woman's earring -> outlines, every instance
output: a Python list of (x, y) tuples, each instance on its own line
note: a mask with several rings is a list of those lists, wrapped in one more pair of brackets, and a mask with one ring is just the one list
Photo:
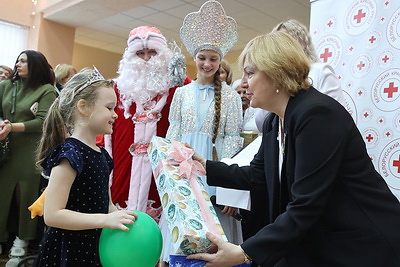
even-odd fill
[(276, 89), (276, 93), (278, 94), (279, 93), (279, 89)]

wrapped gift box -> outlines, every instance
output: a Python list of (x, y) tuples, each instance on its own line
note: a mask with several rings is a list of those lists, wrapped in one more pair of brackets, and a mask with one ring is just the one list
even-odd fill
[(205, 175), (205, 171), (199, 162), (192, 160), (193, 150), (185, 147), (184, 145), (178, 142), (155, 136), (152, 139), (148, 149), (149, 158), (152, 168), (163, 209), (163, 216), (165, 216), (173, 245), (173, 254), (185, 254), (185, 255), (207, 251), (212, 243), (206, 237), (206, 232), (211, 232), (226, 240), (222, 228), (204, 185), (201, 179), (201, 175)]

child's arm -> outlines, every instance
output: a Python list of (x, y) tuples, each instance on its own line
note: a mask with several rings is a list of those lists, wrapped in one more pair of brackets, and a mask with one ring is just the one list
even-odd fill
[(109, 210), (108, 208), (109, 213), (116, 211), (118, 211), (117, 207), (113, 204), (111, 194), (111, 192), (110, 187), (108, 191), (109, 195)]
[(127, 231), (130, 229), (123, 224), (131, 224), (131, 226), (138, 215), (134, 212), (125, 210), (117, 211), (107, 214), (103, 214), (99, 213), (95, 214), (90, 214), (72, 211), (65, 208), (68, 200), (70, 190), (77, 173), (66, 159), (61, 159), (60, 164), (52, 168), (49, 183), (47, 189), (44, 212), (44, 218), (47, 225), (54, 227), (70, 230), (82, 230), (98, 228), (102, 228), (121, 229)]

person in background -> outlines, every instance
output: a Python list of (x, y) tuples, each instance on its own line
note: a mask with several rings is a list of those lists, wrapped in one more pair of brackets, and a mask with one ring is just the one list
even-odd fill
[(228, 61), (224, 59), (222, 59), (220, 63), (219, 74), (220, 72), (220, 77), (222, 82), (226, 82), (227, 85), (231, 86), (232, 82), (232, 75), (233, 77), (232, 69)]
[[(116, 80), (115, 89), (117, 96), (118, 102), (115, 110), (118, 116), (114, 123), (114, 130), (112, 134), (104, 136), (104, 146), (112, 156), (115, 164), (111, 178), (111, 189), (112, 201), (120, 209), (137, 210), (145, 212), (158, 222), (162, 211), (161, 204), (155, 184), (147, 153), (147, 148), (151, 139), (155, 135), (165, 137), (169, 125), (168, 118), (171, 103), (177, 84), (182, 85), (191, 81), (186, 75), (185, 62), (180, 61), (179, 55), (175, 54), (168, 48), (167, 41), (158, 28), (149, 26), (141, 26), (131, 30), (127, 42), (127, 46), (119, 65), (119, 76)], [(174, 66), (179, 68), (173, 73), (180, 73), (177, 77), (168, 72)], [(184, 63), (180, 68), (177, 62)]]
[[(236, 22), (230, 17), (226, 16), (223, 8), (218, 1), (207, 1), (200, 9), (200, 11), (191, 13), (186, 16), (180, 31), (182, 41), (188, 51), (195, 60), (197, 72), (196, 80), (185, 86), (178, 88), (174, 96), (169, 117), (170, 124), (167, 134), (167, 138), (189, 144), (205, 158), (219, 160), (223, 158), (229, 158), (241, 149), (243, 141), (239, 134), (241, 130), (242, 120), (242, 112), (240, 96), (226, 84), (221, 82), (220, 72), (220, 61), (237, 41)], [(235, 243), (240, 243), (242, 239), (241, 224), (230, 216), (237, 213), (237, 208), (225, 206), (221, 211), (216, 207), (216, 211), (228, 240)], [(216, 194), (216, 187), (208, 187), (208, 194), (211, 196)], [(169, 245), (167, 230), (164, 236), (165, 245)], [(169, 254), (163, 252), (165, 262)], [(223, 34), (214, 29), (220, 29)]]
[(56, 89), (57, 87), (58, 91), (61, 91), (63, 87), (72, 77), (74, 75), (78, 72), (76, 70), (72, 65), (66, 64), (58, 64), (54, 69), (55, 78), (56, 82)]
[(103, 147), (96, 146), (96, 135), (112, 133), (112, 127), (117, 115), (114, 110), (117, 100), (112, 81), (106, 81), (96, 68), (94, 69), (84, 69), (74, 76), (67, 84), (51, 107), (45, 121), (43, 134), (40, 142), (37, 156), (39, 168), (50, 178), (46, 191), (46, 196), (44, 204), (44, 218), (48, 228), (43, 239), (36, 266), (101, 266), (99, 255), (99, 241), (102, 228), (129, 230), (126, 225), (132, 225), (137, 217), (136, 212), (125, 210), (119, 212), (110, 200), (109, 187), (109, 176), (113, 167), (112, 159)]
[[(337, 78), (333, 69), (329, 64), (321, 62), (316, 54), (308, 29), (301, 23), (293, 19), (289, 19), (278, 24), (272, 31), (284, 31), (290, 35), (300, 43), (311, 65), (309, 76), (314, 87), (319, 91), (332, 97), (344, 106), (346, 103), (341, 86), (341, 81)], [(259, 110), (256, 114), (256, 122), (258, 130), (261, 132), (263, 123), (268, 114), (268, 111)]]
[(242, 108), (243, 114), (243, 116), (248, 107), (249, 108), (250, 101), (246, 95), (246, 87), (245, 89), (242, 85), (242, 81), (243, 80), (239, 79), (235, 81), (234, 81), (231, 87), (240, 95), (242, 103)]
[(212, 185), (243, 189), (249, 189), (253, 184), (267, 189), (267, 209), (261, 212), (268, 214), (269, 222), (259, 231), (239, 246), (225, 242), (209, 233), (208, 238), (219, 248), (215, 254), (198, 254), (188, 256), (189, 259), (199, 259), (207, 261), (207, 266), (230, 266), (252, 260), (254, 264), (261, 266), (359, 266), (367, 267), (384, 266), (400, 266), (400, 204), (396, 197), (392, 194), (385, 181), (375, 169), (366, 149), (365, 143), (350, 114), (339, 102), (313, 88), (308, 78), (310, 63), (299, 43), (287, 33), (277, 31), (254, 38), (248, 43), (239, 58), (240, 68), (244, 71), (243, 78), (247, 83), (251, 106), (271, 111), (264, 124), (262, 146), (248, 167), (229, 166), (220, 162), (206, 160), (197, 154), (193, 157), (206, 167), (208, 184)]
[(243, 120), (242, 131), (244, 132), (248, 132), (256, 134), (260, 134), (260, 132), (257, 127), (255, 120), (255, 114), (261, 109), (251, 107), (250, 105), (250, 101), (247, 95), (247, 83), (242, 81), (240, 78), (233, 83), (232, 88), (241, 96), (243, 113)]
[(0, 65), (0, 82), (4, 80), (12, 78), (12, 77), (14, 73), (13, 69), (9, 67), (4, 65)]
[[(20, 53), (16, 61), (14, 70), (15, 74), (12, 78), (0, 83), (0, 117), (4, 119), (0, 124), (0, 141), (9, 136), (10, 156), (6, 163), (0, 166), (0, 194), (2, 198), (0, 205), (0, 241), (5, 242), (9, 237), (16, 236), (9, 254), (11, 258), (5, 266), (9, 267), (16, 266), (20, 258), (27, 254), (28, 242), (37, 238), (37, 219), (31, 220), (28, 208), (38, 197), (40, 181), (41, 177), (35, 166), (35, 152), (42, 133), (43, 122), (50, 106), (56, 98), (54, 87), (54, 78), (46, 58), (42, 53), (32, 50), (26, 50)], [(16, 105), (13, 107), (14, 100)]]

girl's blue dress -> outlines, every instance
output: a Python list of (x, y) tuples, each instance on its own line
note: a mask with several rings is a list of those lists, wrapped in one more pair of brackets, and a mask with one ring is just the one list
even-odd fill
[[(109, 203), (109, 177), (110, 173), (113, 168), (113, 163), (111, 158), (104, 148), (100, 147), (100, 152), (96, 151), (87, 145), (74, 138), (67, 138), (64, 143), (56, 147), (46, 158), (42, 164), (46, 175), (50, 175), (51, 169), (59, 164), (62, 158), (67, 159), (73, 168), (77, 171), (77, 175), (72, 185), (66, 208), (67, 209), (84, 213), (108, 213)], [(46, 232), (42, 242), (36, 266), (58, 266), (62, 267), (71, 266), (101, 266), (99, 256), (98, 247), (101, 229), (96, 229), (75, 231), (49, 227)]]

